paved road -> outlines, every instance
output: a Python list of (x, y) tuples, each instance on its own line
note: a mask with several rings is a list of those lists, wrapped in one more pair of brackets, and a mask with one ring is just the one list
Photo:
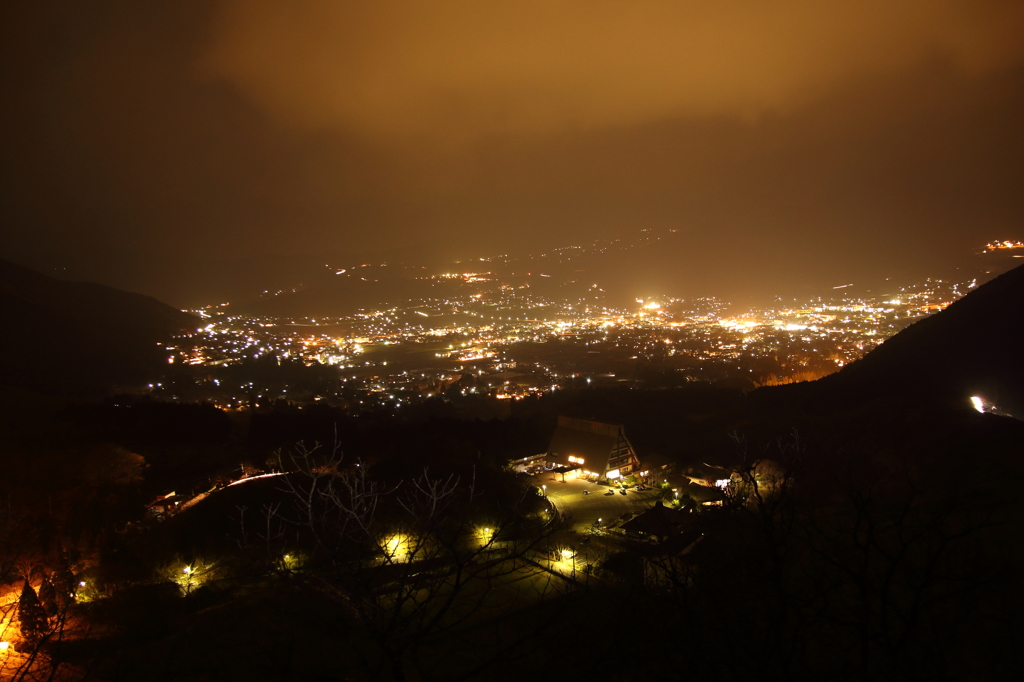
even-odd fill
[(533, 477), (533, 483), (542, 488), (557, 509), (571, 519), (571, 527), (575, 530), (582, 530), (592, 525), (599, 519), (604, 523), (608, 523), (627, 512), (641, 512), (651, 507), (660, 495), (661, 491), (657, 489), (638, 492), (631, 490), (624, 495), (617, 491), (609, 495), (609, 488), (584, 480), (566, 477), (564, 484), (560, 475), (542, 474)]

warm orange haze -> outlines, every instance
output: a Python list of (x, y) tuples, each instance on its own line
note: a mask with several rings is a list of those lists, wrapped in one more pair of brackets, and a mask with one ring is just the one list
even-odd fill
[(4, 24), (5, 129), (3, 210), (11, 229), (3, 255), (43, 271), (148, 293), (183, 308), (303, 283), (321, 263), (411, 262), (532, 253), (600, 239), (621, 239), (641, 229), (678, 230), (682, 238), (651, 258), (653, 287), (678, 297), (714, 296), (735, 301), (754, 290), (789, 297), (868, 278), (945, 276), (957, 257), (991, 240), (1022, 240), (1024, 9), (1014, 0), (907, 2), (732, 1), (728, 2), (229, 2), (140, 5), (125, 0), (92, 7), (72, 1), (13, 8)]

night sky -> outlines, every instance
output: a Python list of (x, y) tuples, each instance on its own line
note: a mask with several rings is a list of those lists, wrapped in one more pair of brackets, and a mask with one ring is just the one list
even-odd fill
[(1014, 0), (718, 0), (710, 2), (635, 0), (375, 2), (248, 0), (149, 2), (8, 2), (0, 12), (3, 245), (0, 256), (49, 272), (147, 293), (182, 307), (260, 283), (260, 273), (315, 257), (331, 263), (419, 250), (463, 257), (580, 243), (647, 228), (680, 231), (679, 271), (698, 272), (707, 284), (769, 289), (797, 277), (825, 286), (894, 273), (939, 270), (993, 239), (1024, 239), (1024, 3)]

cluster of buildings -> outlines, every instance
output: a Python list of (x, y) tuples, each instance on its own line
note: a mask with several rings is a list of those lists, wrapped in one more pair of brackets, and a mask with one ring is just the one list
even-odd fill
[[(510, 469), (533, 475), (541, 491), (571, 524), (575, 531), (599, 532), (604, 535), (603, 554), (622, 550), (615, 539), (652, 544), (673, 554), (687, 551), (704, 537), (697, 510), (721, 506), (729, 499), (740, 502), (744, 497), (743, 474), (703, 463), (665, 462), (643, 457), (636, 452), (621, 425), (562, 416), (545, 452), (509, 462)], [(768, 495), (770, 482), (764, 477), (762, 491)], [(582, 548), (578, 545), (567, 550), (571, 555)]]

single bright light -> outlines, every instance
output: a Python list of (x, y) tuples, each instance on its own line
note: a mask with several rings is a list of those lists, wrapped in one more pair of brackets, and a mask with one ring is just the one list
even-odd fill
[(983, 402), (981, 398), (977, 396), (970, 397), (970, 399), (974, 408), (980, 413), (984, 413), (984, 406)]
[(412, 550), (411, 542), (412, 538), (402, 534), (397, 534), (385, 539), (384, 547), (387, 558), (396, 561), (409, 561)]

